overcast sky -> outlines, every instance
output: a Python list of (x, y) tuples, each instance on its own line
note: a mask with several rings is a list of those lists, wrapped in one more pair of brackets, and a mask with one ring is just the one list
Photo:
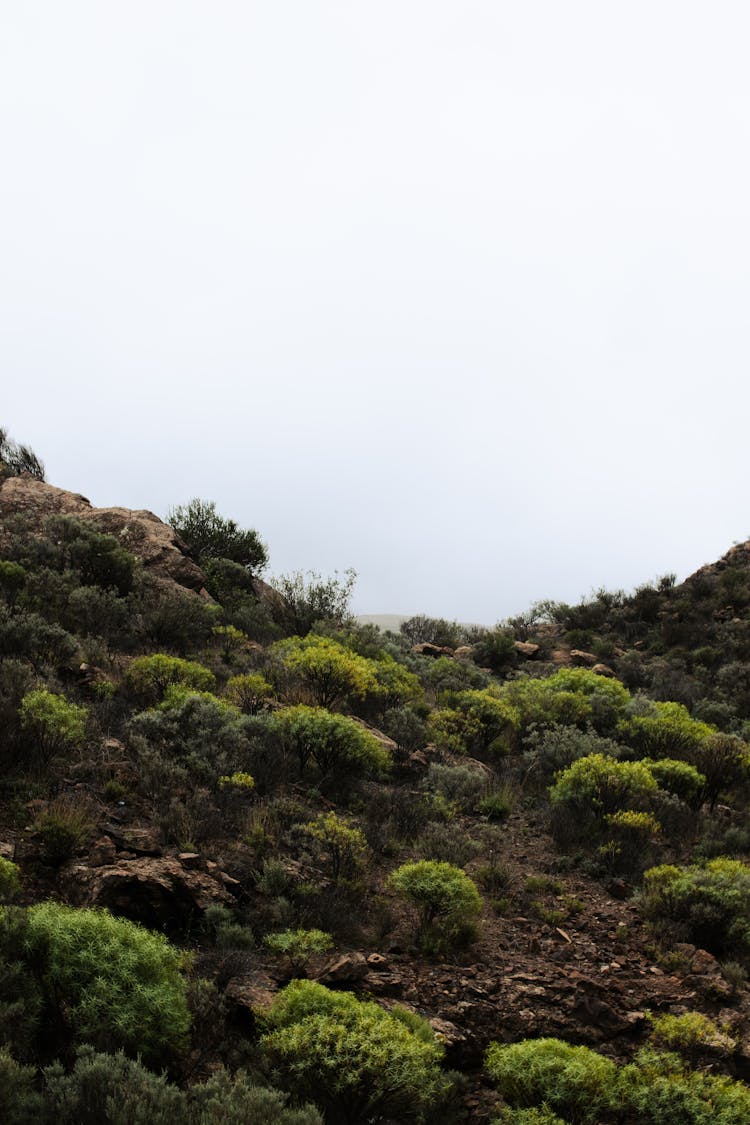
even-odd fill
[(0, 423), (44, 457), (51, 482), (85, 494), (95, 504), (166, 510), (195, 496), (214, 499), (221, 512), (259, 530), (271, 550), (271, 570), (357, 568), (356, 612), (422, 612), (490, 624), (544, 596), (571, 601), (599, 586), (629, 588), (671, 570), (681, 578), (750, 535), (748, 429), (750, 354), (750, 7), (744, 2), (524, 0), (289, 0), (6, 3), (0, 5)]

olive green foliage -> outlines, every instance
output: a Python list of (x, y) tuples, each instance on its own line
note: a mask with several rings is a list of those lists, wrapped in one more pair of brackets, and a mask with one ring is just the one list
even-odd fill
[(160, 653), (137, 657), (128, 666), (125, 677), (127, 685), (136, 697), (142, 701), (154, 704), (160, 701), (169, 687), (175, 685), (199, 691), (212, 692), (216, 685), (216, 679), (212, 672), (199, 663)]
[(515, 647), (515, 639), (512, 631), (505, 628), (498, 628), (481, 634), (479, 638), (474, 642), (472, 658), (479, 665), (489, 668), (497, 675), (501, 675), (514, 667), (517, 662), (517, 653)]
[(46, 764), (63, 751), (79, 747), (84, 740), (88, 715), (87, 709), (68, 702), (65, 697), (41, 688), (27, 693), (21, 701), (20, 710), (21, 726), (28, 736), (33, 750), (39, 762)]
[(746, 788), (750, 775), (750, 745), (738, 737), (720, 733), (713, 733), (700, 742), (690, 751), (689, 759), (705, 779), (702, 796), (713, 810), (720, 794), (740, 785)]
[(0, 1048), (0, 1119), (4, 1125), (42, 1125), (45, 1121), (44, 1112), (45, 1108), (41, 1097), (35, 1087), (35, 1073), (34, 1068), (20, 1065), (5, 1048)]
[(567, 1125), (566, 1121), (546, 1106), (528, 1108), (515, 1108), (505, 1107), (501, 1115), (493, 1121), (492, 1125)]
[(273, 688), (262, 675), (255, 673), (245, 673), (231, 677), (226, 684), (224, 696), (227, 700), (246, 714), (256, 714), (263, 709), (265, 704), (273, 695)]
[(333, 812), (321, 814), (313, 821), (303, 826), (302, 832), (314, 843), (325, 860), (334, 881), (344, 878), (353, 878), (363, 867), (369, 853), (366, 838), (363, 832), (344, 818)]
[(701, 865), (682, 867), (663, 865), (645, 871), (641, 907), (646, 917), (669, 926), (688, 940), (718, 956), (750, 957), (750, 866), (738, 860), (718, 858)]
[(706, 1015), (697, 1011), (689, 1011), (679, 1015), (665, 1014), (653, 1019), (651, 1036), (652, 1042), (662, 1049), (679, 1053), (694, 1063), (699, 1057), (707, 1052), (716, 1054), (731, 1055), (737, 1047), (737, 1036), (722, 1028)]
[(194, 498), (186, 506), (178, 505), (167, 514), (167, 521), (185, 541), (200, 563), (215, 559), (227, 559), (244, 567), (251, 572), (260, 573), (268, 563), (268, 552), (255, 530), (240, 528), (234, 520), (222, 517), (216, 510), (215, 502)]
[(566, 668), (544, 679), (521, 677), (505, 684), (500, 691), (501, 697), (506, 700), (517, 710), (522, 731), (526, 733), (533, 724), (542, 727), (558, 724), (584, 727), (590, 723), (599, 734), (611, 734), (624, 712), (630, 698), (629, 692), (619, 681), (601, 676), (583, 668)]
[(535, 1107), (540, 1116), (523, 1116), (518, 1107), (501, 1118), (500, 1122), (547, 1125), (558, 1120), (575, 1125), (741, 1125), (750, 1119), (750, 1092), (744, 1084), (697, 1070), (692, 1072), (678, 1056), (645, 1048), (637, 1053), (633, 1062), (621, 1068), (589, 1048), (573, 1046), (556, 1039), (524, 1040), (508, 1046), (495, 1043), (490, 1046), (486, 1060), (487, 1070), (505, 1097), (519, 1107)]
[(550, 791), (553, 813), (553, 829), (561, 838), (578, 836), (601, 829), (606, 816), (626, 808), (640, 807), (658, 788), (656, 780), (646, 765), (640, 762), (623, 762), (598, 753), (578, 760), (559, 774)]
[(449, 947), (466, 937), (466, 927), (481, 914), (482, 901), (475, 884), (463, 870), (449, 863), (423, 860), (404, 864), (391, 874), (388, 881), (389, 887), (416, 909), (419, 921), (417, 940), (422, 945), (444, 944)]
[(699, 805), (705, 792), (706, 782), (705, 776), (689, 763), (675, 759), (667, 759), (653, 760), (645, 759), (642, 764), (646, 766), (657, 782), (659, 788), (677, 797), (691, 806)]
[(91, 806), (84, 800), (63, 796), (53, 800), (35, 821), (33, 827), (41, 843), (43, 856), (49, 863), (60, 864), (71, 858), (86, 844), (94, 826), (94, 820)]
[(348, 568), (341, 577), (336, 571), (333, 577), (325, 578), (315, 571), (298, 571), (272, 578), (271, 585), (281, 594), (281, 601), (272, 609), (279, 623), (289, 633), (304, 637), (317, 622), (326, 622), (338, 627), (349, 625), (352, 620), (350, 603), (357, 576), (355, 570)]
[(27, 474), (38, 480), (45, 481), (44, 465), (30, 447), (16, 442), (12, 439), (5, 428), (0, 427), (0, 480), (4, 476), (18, 476)]
[(428, 721), (428, 735), (439, 747), (457, 753), (466, 753), (473, 756), (500, 755), (507, 753), (513, 742), (518, 725), (518, 713), (504, 698), (500, 698), (490, 690), (467, 690), (450, 696), (450, 706), (433, 711)]
[(522, 1106), (537, 1106), (545, 1103), (570, 1122), (595, 1125), (606, 1111), (610, 1092), (616, 1077), (617, 1069), (614, 1063), (586, 1047), (573, 1046), (558, 1039), (544, 1038), (535, 1040), (527, 1040), (505, 1046), (497, 1043), (491, 1044), (486, 1057), (486, 1069), (504, 1097), (514, 1104)]
[(303, 976), (306, 968), (313, 956), (329, 951), (333, 946), (333, 940), (330, 934), (317, 929), (298, 928), (267, 935), (264, 940), (265, 947), (288, 962), (293, 976)]
[(433, 644), (440, 647), (455, 648), (467, 643), (472, 639), (472, 633), (456, 621), (451, 621), (441, 618), (433, 618), (422, 615), (416, 615), (401, 623), (400, 631), (412, 644), (423, 643)]
[(19, 592), (25, 584), (27, 576), (25, 568), (18, 563), (7, 560), (0, 560), (0, 594), (10, 605), (14, 603)]
[(382, 652), (375, 659), (370, 661), (369, 669), (374, 681), (368, 689), (367, 699), (376, 713), (381, 715), (390, 709), (421, 703), (425, 696), (419, 677), (388, 653)]
[(72, 908), (50, 901), (33, 905), (28, 912), (27, 951), (43, 985), (49, 1014), (79, 1042), (88, 1042), (102, 1049), (122, 1048), (129, 1053), (156, 1059), (183, 1046), (190, 1022), (183, 976), (184, 956), (163, 937), (129, 921), (111, 916), (105, 911)]
[(422, 1025), (418, 1035), (401, 1019), (372, 1002), (361, 1002), (349, 993), (332, 992), (317, 983), (296, 980), (279, 994), (265, 1017), (269, 1031), (261, 1038), (261, 1050), (282, 1085), (301, 1098), (309, 1098), (323, 1108), (327, 1122), (343, 1125), (390, 1116), (405, 1121), (423, 1120), (424, 1112), (439, 1103), (446, 1095), (449, 1084), (439, 1069), (443, 1051)]
[(692, 756), (715, 731), (710, 725), (693, 719), (685, 706), (676, 702), (659, 702), (649, 701), (647, 713), (633, 715), (622, 720), (619, 729), (620, 736), (639, 753), (645, 757), (658, 758), (675, 758), (692, 760)]
[(433, 762), (429, 767), (424, 784), (429, 791), (440, 795), (450, 804), (467, 812), (475, 811), (481, 798), (488, 790), (488, 778), (485, 771), (474, 766), (452, 766)]
[(0, 856), (0, 903), (6, 903), (10, 902), (17, 896), (20, 891), (20, 875), (18, 866), (10, 860), (4, 857)]
[(312, 765), (323, 778), (349, 778), (381, 775), (390, 769), (390, 756), (378, 740), (354, 720), (340, 714), (332, 714), (323, 708), (298, 705), (275, 712), (270, 721), (271, 729), (287, 753), (297, 760), (301, 774), (307, 773)]
[(374, 662), (360, 656), (330, 638), (311, 634), (304, 637), (296, 636), (277, 643), (270, 649), (271, 671), (283, 687), (285, 680), (288, 688), (301, 687), (309, 700), (321, 707), (330, 707), (347, 700), (364, 697), (368, 692), (377, 692), (378, 684)]
[(287, 1097), (275, 1090), (253, 1085), (243, 1072), (231, 1076), (221, 1069), (205, 1082), (196, 1084), (184, 1091), (171, 1084), (164, 1075), (157, 1075), (120, 1051), (113, 1054), (98, 1053), (85, 1046), (80, 1051), (72, 1070), (67, 1074), (58, 1063), (43, 1072), (43, 1091), (46, 1121), (60, 1125), (176, 1125), (183, 1122), (193, 1125), (282, 1125), (323, 1125), (319, 1113), (310, 1106), (300, 1109), (291, 1109), (286, 1106)]

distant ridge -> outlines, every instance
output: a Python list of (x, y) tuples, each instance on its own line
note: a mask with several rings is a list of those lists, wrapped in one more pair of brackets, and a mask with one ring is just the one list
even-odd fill
[(414, 615), (402, 614), (361, 614), (356, 616), (356, 621), (360, 624), (365, 625), (369, 624), (377, 626), (383, 632), (387, 631), (398, 632), (402, 623)]

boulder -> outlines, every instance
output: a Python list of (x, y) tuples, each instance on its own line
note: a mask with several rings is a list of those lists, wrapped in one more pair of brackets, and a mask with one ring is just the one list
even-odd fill
[(176, 858), (136, 858), (92, 867), (74, 863), (60, 874), (64, 891), (73, 905), (108, 908), (112, 913), (140, 922), (152, 929), (173, 933), (180, 931), (197, 914), (202, 914), (210, 905), (225, 905), (233, 900), (221, 881), (204, 872), (186, 869)]
[(412, 647), (412, 652), (417, 655), (423, 655), (435, 658), (443, 656), (454, 656), (454, 651), (452, 648), (436, 645), (429, 642), (420, 642)]
[(86, 497), (29, 477), (10, 477), (0, 482), (0, 526), (13, 515), (24, 514), (40, 529), (46, 517), (57, 514), (70, 515), (94, 524), (101, 532), (114, 536), (123, 547), (136, 556), (159, 584), (165, 587), (176, 586), (208, 597), (205, 590), (206, 578), (199, 566), (190, 558), (188, 548), (175, 531), (150, 511), (121, 508), (94, 508)]
[(322, 985), (335, 985), (356, 982), (362, 980), (370, 970), (367, 959), (364, 954), (355, 951), (338, 957), (331, 962), (322, 970), (317, 979)]
[(578, 649), (571, 649), (569, 654), (572, 663), (576, 665), (592, 667), (597, 664), (598, 659), (594, 654)]
[(540, 646), (531, 642), (515, 641), (513, 646), (516, 652), (527, 659), (532, 659), (539, 655), (540, 650)]
[(595, 674), (609, 678), (616, 678), (616, 674), (611, 667), (603, 663), (596, 663), (591, 670)]

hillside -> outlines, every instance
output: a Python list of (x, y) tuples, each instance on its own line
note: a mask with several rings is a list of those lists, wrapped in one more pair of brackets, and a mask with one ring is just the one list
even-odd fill
[(85, 498), (45, 483), (40, 472), (0, 478), (0, 903), (0, 1116), (11, 1122), (51, 1121), (332, 1122), (700, 1123), (750, 1121), (750, 822), (750, 543), (740, 545), (678, 586), (669, 576), (630, 595), (603, 591), (576, 607), (546, 602), (491, 630), (417, 616), (390, 633), (352, 619), (342, 583), (292, 577), (275, 588), (261, 579), (266, 549), (209, 505), (183, 512), (175, 530), (150, 512), (93, 508)]

